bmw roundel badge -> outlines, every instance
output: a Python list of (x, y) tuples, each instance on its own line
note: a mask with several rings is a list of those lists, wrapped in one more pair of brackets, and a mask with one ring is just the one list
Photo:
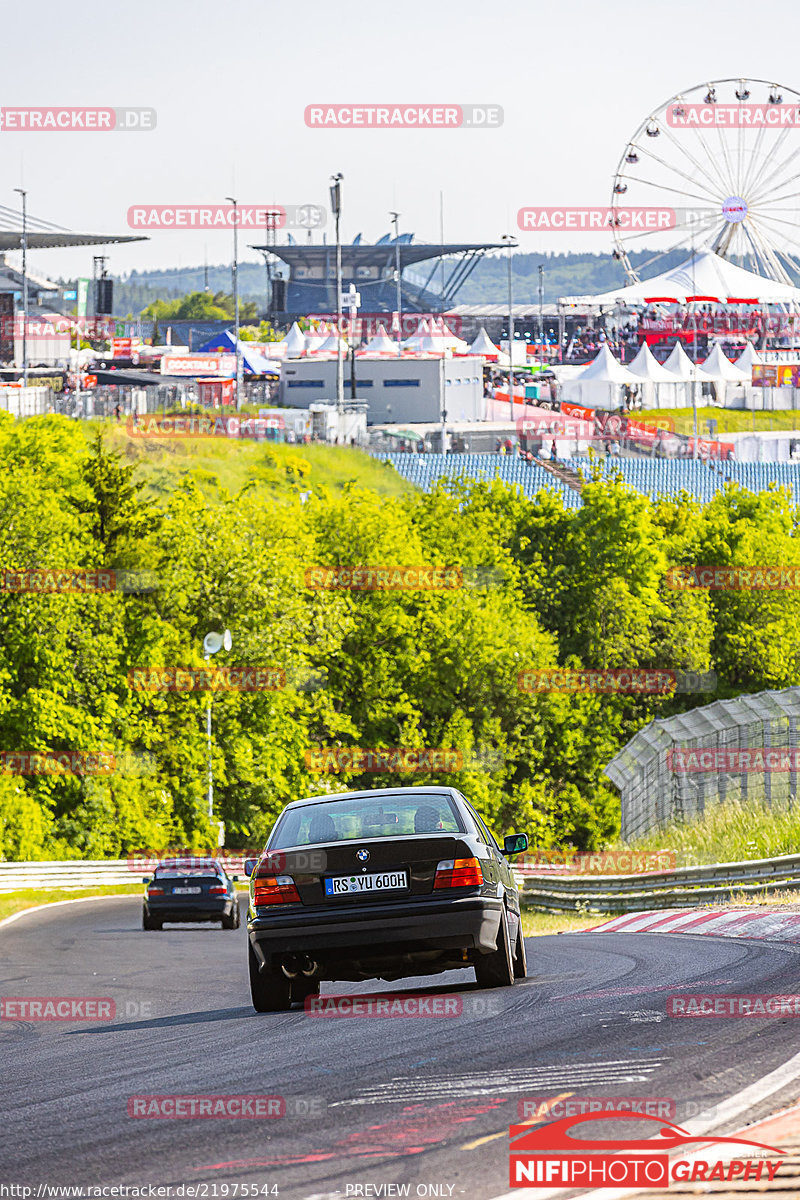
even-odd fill
[(368, 850), (363, 848), (358, 850), (356, 855), (357, 859), (361, 862), (365, 862), (369, 860), (370, 854)]

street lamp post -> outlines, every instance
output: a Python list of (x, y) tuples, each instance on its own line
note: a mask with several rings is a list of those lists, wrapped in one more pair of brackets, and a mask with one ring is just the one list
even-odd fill
[[(206, 716), (207, 748), (207, 812), (210, 823), (213, 818), (213, 773), (212, 750), (212, 709), (211, 692), (209, 691)], [(232, 638), (229, 630), (225, 629), (224, 633), (210, 632), (205, 636), (203, 643), (204, 657), (205, 662), (209, 664), (210, 658), (222, 649), (229, 651), (232, 646)]]
[(233, 242), (234, 252), (232, 276), (233, 282), (235, 354), (235, 407), (238, 412), (241, 405), (241, 361), (239, 339), (239, 300), (238, 277), (238, 207), (237, 200), (230, 197), (225, 197), (233, 207)]
[(335, 220), (336, 256), (337, 329), (337, 412), (340, 417), (343, 410), (343, 393), (344, 387), (343, 374), (342, 329), (343, 300), (342, 293), (342, 255), (340, 231), (341, 196), (341, 181), (344, 177), (341, 173), (331, 176), (330, 196), (331, 200), (331, 207)]
[(541, 360), (543, 366), (545, 362), (543, 323), (543, 265), (539, 263), (538, 270), (538, 288), (539, 310), (539, 337)]
[(27, 387), (28, 379), (27, 336), (28, 306), (27, 257), (27, 190), (17, 188), (13, 190), (22, 196), (22, 237), (21, 241), (22, 257), (23, 291), (23, 319), (22, 342), (22, 361), (23, 387)]
[(512, 235), (503, 234), (501, 240), (507, 243), (508, 257), (508, 302), (509, 320), (508, 329), (509, 373), (509, 393), (510, 415), (513, 424), (514, 416), (513, 371), (514, 316), (513, 307), (512, 262), (511, 250), (518, 245)]
[(395, 245), (395, 271), (396, 293), (397, 325), (397, 347), (398, 357), (402, 356), (402, 301), (400, 257), (399, 230), (398, 229), (399, 213), (391, 212), (390, 216), (394, 225)]

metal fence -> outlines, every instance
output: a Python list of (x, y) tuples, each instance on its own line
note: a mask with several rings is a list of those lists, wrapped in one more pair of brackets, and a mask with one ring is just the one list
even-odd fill
[(796, 802), (798, 777), (798, 724), (800, 720), (800, 687), (727, 699), (665, 719), (653, 721), (635, 735), (607, 766), (604, 772), (621, 793), (622, 837), (629, 841), (664, 827), (669, 823), (702, 817), (709, 806), (722, 802), (759, 800), (769, 805), (788, 807)]

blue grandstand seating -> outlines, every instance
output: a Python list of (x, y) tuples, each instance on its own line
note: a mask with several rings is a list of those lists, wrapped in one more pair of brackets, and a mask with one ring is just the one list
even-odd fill
[[(710, 466), (700, 461), (677, 459), (653, 459), (643, 458), (593, 459), (594, 463), (606, 477), (619, 472), (630, 487), (653, 499), (661, 497), (678, 497), (684, 492), (702, 502), (708, 502), (730, 482), (737, 483), (743, 488), (757, 493), (771, 486), (787, 487), (795, 504), (800, 504), (800, 463), (724, 462)], [(578, 508), (582, 502), (580, 495), (539, 466), (530, 466), (515, 455), (381, 453), (378, 458), (391, 464), (401, 476), (424, 491), (430, 491), (438, 480), (460, 478), (487, 480), (499, 479), (506, 484), (519, 487), (529, 499), (544, 489), (560, 494), (566, 508)], [(588, 458), (574, 458), (564, 463), (589, 478), (593, 465)]]

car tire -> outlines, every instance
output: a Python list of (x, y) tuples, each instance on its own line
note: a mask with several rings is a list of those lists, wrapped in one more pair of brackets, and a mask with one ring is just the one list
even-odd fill
[(527, 977), (527, 960), (525, 942), (521, 919), (520, 917), (517, 940), (517, 944), (514, 959), (514, 975), (516, 979), (523, 979)]
[(475, 974), (479, 987), (486, 988), (512, 986), (515, 981), (515, 971), (511, 950), (507, 916), (503, 911), (498, 932), (498, 944), (496, 950), (487, 955), (482, 955), (474, 964)]
[(221, 919), (221, 928), (229, 930), (240, 928), (240, 913), (238, 899), (235, 899), (230, 915), (224, 915)]
[(146, 913), (143, 913), (142, 927), (146, 931), (162, 930), (162, 922), (151, 916)]
[(251, 944), (248, 942), (248, 960), (251, 996), (253, 1006), (256, 1012), (287, 1011), (291, 1005), (291, 981), (281, 973), (272, 972), (267, 968), (259, 972), (259, 962)]
[(320, 981), (300, 976), (291, 981), (291, 996), (292, 1002), (305, 1003), (306, 998), (310, 996), (319, 995), (320, 989)]

